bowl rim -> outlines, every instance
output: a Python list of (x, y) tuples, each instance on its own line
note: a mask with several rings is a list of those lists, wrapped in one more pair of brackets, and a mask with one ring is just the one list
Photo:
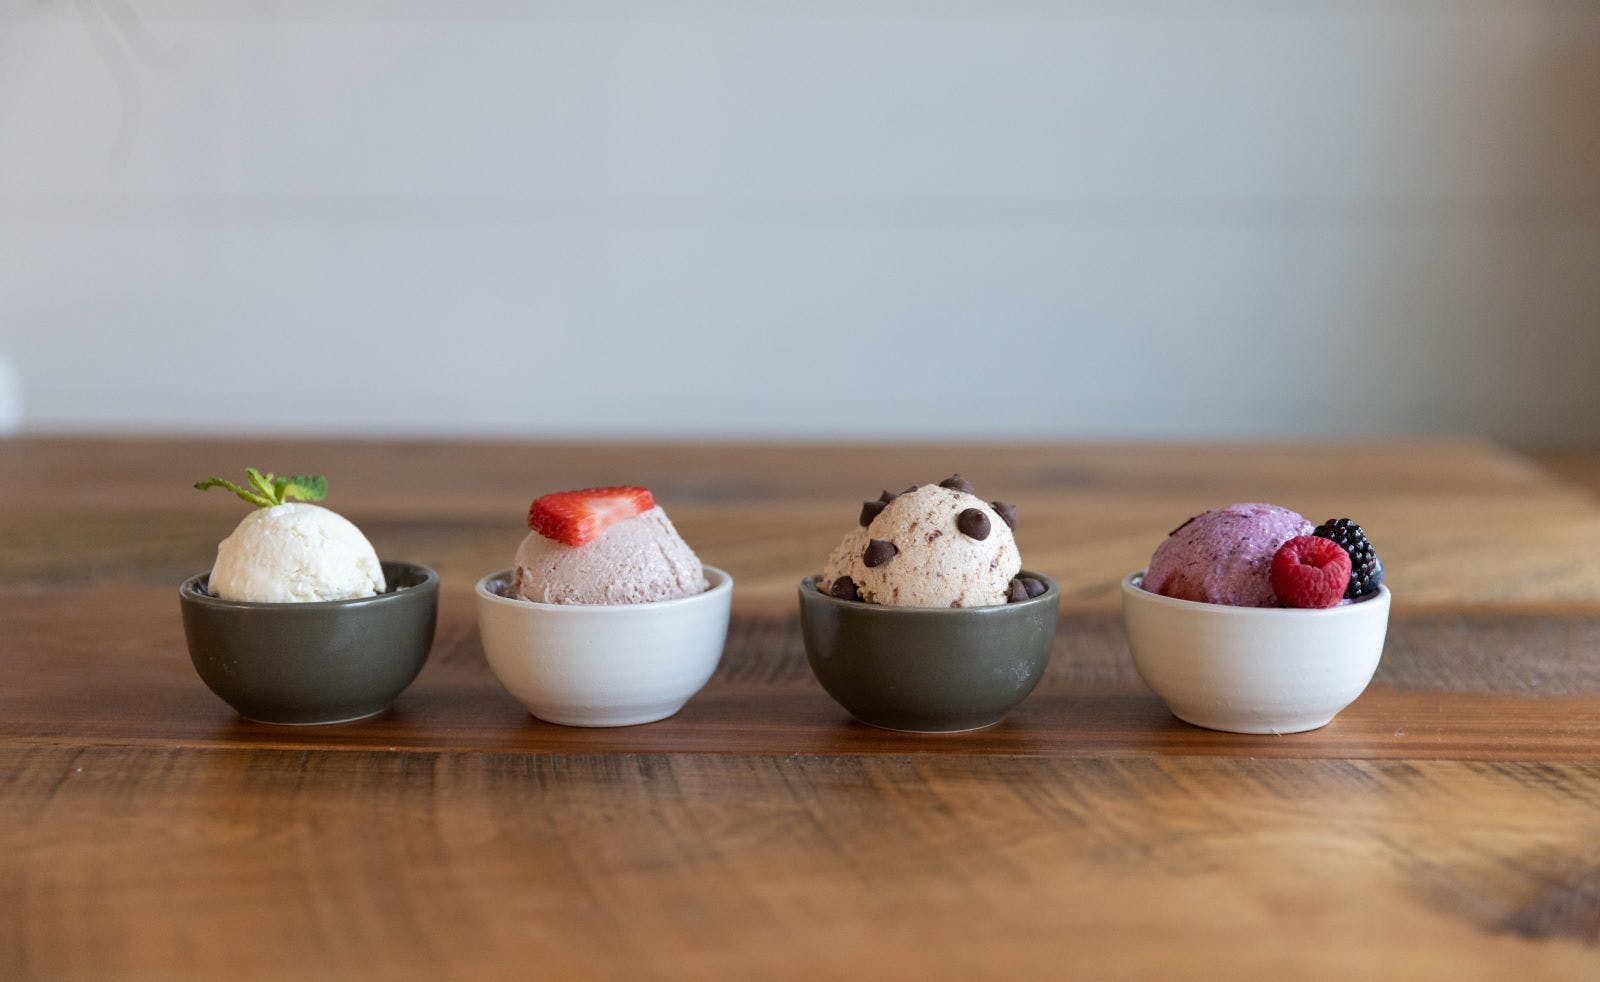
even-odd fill
[(1391, 595), (1387, 584), (1380, 584), (1376, 592), (1353, 603), (1321, 608), (1249, 607), (1219, 604), (1169, 597), (1144, 589), (1142, 582), (1147, 569), (1139, 569), (1125, 576), (1121, 582), (1121, 591), (1124, 598), (1135, 598), (1136, 602), (1168, 607), (1175, 610), (1185, 610), (1195, 614), (1208, 613), (1214, 616), (1228, 616), (1258, 618), (1292, 618), (1353, 616), (1366, 611), (1371, 603), (1387, 608)]
[(384, 559), (380, 558), (380, 564), (420, 572), (422, 580), (410, 586), (391, 589), (373, 596), (327, 601), (290, 601), (280, 602), (229, 600), (214, 596), (200, 589), (200, 582), (209, 578), (210, 570), (195, 574), (185, 579), (179, 586), (180, 599), (184, 602), (220, 609), (247, 610), (327, 610), (337, 608), (357, 608), (395, 602), (395, 598), (431, 588), (437, 588), (440, 582), (440, 575), (429, 566), (419, 563)]
[(970, 607), (927, 607), (880, 604), (861, 601), (841, 600), (816, 588), (822, 577), (821, 573), (810, 574), (800, 581), (799, 591), (803, 599), (808, 592), (834, 605), (888, 614), (914, 612), (916, 616), (961, 616), (976, 611), (1025, 610), (1060, 598), (1060, 587), (1055, 579), (1038, 571), (1022, 569), (1017, 572), (1017, 577), (1028, 576), (1041, 580), (1046, 586), (1045, 592), (1036, 597), (1021, 601)]
[(711, 598), (731, 594), (734, 578), (723, 569), (707, 564), (701, 564), (710, 586), (705, 590), (688, 596), (652, 602), (607, 604), (555, 604), (503, 596), (489, 589), (488, 582), (504, 577), (508, 578), (514, 574), (514, 568), (506, 568), (487, 574), (476, 581), (474, 591), (478, 598), (518, 609), (569, 613), (573, 616), (603, 616), (595, 612), (626, 610), (653, 610), (692, 605), (696, 603), (709, 602)]

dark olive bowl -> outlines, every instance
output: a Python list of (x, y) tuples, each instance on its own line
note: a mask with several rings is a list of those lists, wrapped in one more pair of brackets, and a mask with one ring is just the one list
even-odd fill
[(1024, 571), (1047, 585), (1046, 592), (1033, 599), (1010, 604), (969, 608), (899, 607), (840, 600), (819, 591), (816, 575), (801, 582), (799, 590), (801, 628), (808, 661), (822, 688), (859, 721), (882, 728), (920, 732), (954, 732), (991, 726), (1029, 695), (1042, 676), (1050, 657), (1060, 599), (1057, 583), (1042, 574)]
[(418, 675), (430, 650), (435, 632), (439, 578), (434, 570), (418, 564), (382, 562), (387, 592), (371, 597), (329, 602), (269, 603), (222, 600), (207, 593), (209, 573), (191, 577), (179, 587), (183, 621), (192, 663), (207, 687), (242, 715), (254, 721), (279, 724), (325, 724), (356, 720), (384, 711)]

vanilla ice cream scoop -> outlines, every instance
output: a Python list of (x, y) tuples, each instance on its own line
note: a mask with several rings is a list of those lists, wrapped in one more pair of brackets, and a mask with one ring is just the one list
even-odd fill
[(306, 502), (324, 500), (328, 481), (320, 475), (280, 476), (246, 467), (247, 484), (240, 485), (216, 476), (194, 484), (199, 491), (220, 487), (261, 510), (251, 512), (219, 546), (217, 558), (207, 583), (207, 593), (226, 600), (274, 603), (333, 601), (369, 597), (385, 591), (386, 584), (376, 552), (358, 528), (340, 515)]
[(1044, 587), (1035, 579), (1036, 593), (1017, 578), (1022, 563), (1012, 532), (1014, 509), (1000, 502), (986, 503), (969, 492), (971, 487), (957, 474), (940, 485), (920, 486), (867, 503), (862, 515), (863, 527), (849, 533), (827, 558), (819, 588), (840, 598), (896, 606), (933, 607), (970, 607), (1002, 604), (1042, 593)]
[(375, 550), (354, 523), (321, 506), (303, 503), (286, 503), (253, 510), (220, 545), (208, 583), (208, 593), (226, 600), (283, 603), (341, 600), (372, 596), (385, 591), (386, 584)]

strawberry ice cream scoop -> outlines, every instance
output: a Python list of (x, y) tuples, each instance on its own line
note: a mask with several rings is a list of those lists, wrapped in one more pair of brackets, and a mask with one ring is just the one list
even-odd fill
[(1248, 503), (1232, 505), (1196, 516), (1174, 531), (1154, 552), (1143, 581), (1147, 590), (1178, 599), (1245, 607), (1278, 607), (1271, 581), (1272, 559), (1279, 548), (1291, 538), (1310, 534), (1313, 526), (1297, 513), (1271, 504)]
[[(554, 604), (635, 604), (675, 599), (702, 593), (708, 588), (701, 561), (683, 540), (663, 510), (653, 506), (629, 518), (613, 518), (596, 532), (564, 534), (551, 523), (543, 526), (547, 532), (531, 531), (516, 552), (512, 596), (529, 601)], [(579, 545), (569, 545), (548, 535), (583, 539)], [(580, 507), (568, 501), (567, 512), (575, 512)], [(569, 497), (590, 492), (569, 492)]]

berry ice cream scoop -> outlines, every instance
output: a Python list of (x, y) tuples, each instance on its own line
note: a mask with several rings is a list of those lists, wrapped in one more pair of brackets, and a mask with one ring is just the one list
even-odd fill
[(1312, 533), (1312, 525), (1295, 511), (1269, 504), (1244, 502), (1196, 515), (1170, 533), (1153, 554), (1143, 581), (1146, 589), (1169, 597), (1207, 603), (1249, 607), (1279, 606), (1270, 578), (1273, 556), (1287, 540)]
[(218, 547), (217, 557), (206, 586), (211, 595), (226, 600), (275, 603), (323, 602), (375, 596), (385, 591), (385, 579), (375, 550), (355, 525), (336, 513), (309, 502), (325, 498), (327, 481), (319, 476), (278, 477), (247, 467), (248, 487), (242, 487), (217, 477), (195, 484), (196, 489), (224, 487), (256, 507)]
[(1204, 512), (1175, 529), (1156, 550), (1143, 577), (1144, 589), (1172, 598), (1227, 606), (1321, 608), (1370, 596), (1382, 585), (1383, 566), (1361, 527), (1347, 518), (1327, 521), (1315, 529), (1297, 512), (1271, 504), (1244, 503)]

